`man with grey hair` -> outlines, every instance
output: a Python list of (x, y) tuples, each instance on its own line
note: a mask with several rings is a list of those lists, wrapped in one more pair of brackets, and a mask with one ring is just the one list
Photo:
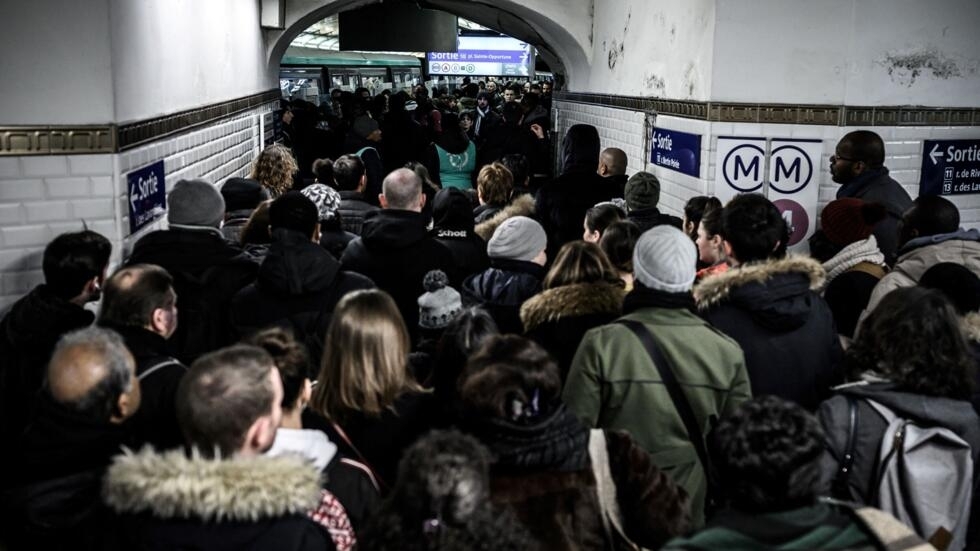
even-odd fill
[(135, 363), (119, 335), (110, 330), (91, 327), (66, 334), (57, 344), (47, 369), (47, 379), (34, 417), (22, 437), (10, 444), (4, 454), (11, 456), (11, 465), (4, 469), (2, 504), (6, 527), (2, 539), (12, 548), (58, 549), (63, 548), (83, 549), (96, 548), (101, 513), (97, 503), (102, 477), (112, 457), (120, 452), (126, 434), (124, 422), (138, 410), (141, 400), (140, 385), (135, 373)]
[(452, 281), (457, 284), (454, 278), (455, 272), (450, 250), (430, 236), (422, 210), (426, 199), (422, 189), (422, 181), (412, 170), (401, 168), (390, 173), (383, 181), (383, 191), (379, 198), (383, 210), (368, 215), (365, 219), (360, 236), (349, 243), (341, 259), (342, 269), (360, 273), (372, 279), (379, 288), (389, 293), (395, 301), (415, 341), (417, 337), (418, 314), (417, 297), (424, 293), (423, 280), (426, 273), (437, 269), (449, 274)]

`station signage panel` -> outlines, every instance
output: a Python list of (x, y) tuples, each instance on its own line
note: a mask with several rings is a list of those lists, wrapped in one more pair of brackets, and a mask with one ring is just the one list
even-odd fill
[(134, 234), (140, 229), (164, 215), (166, 211), (166, 198), (164, 174), (164, 162), (162, 160), (127, 174), (127, 202), (129, 206), (129, 219), (130, 235)]
[(942, 195), (975, 194), (980, 193), (980, 138), (969, 140), (924, 140), (923, 145), (920, 184), (920, 195)]
[(807, 250), (807, 240), (815, 230), (819, 192), (819, 175), (823, 144), (821, 140), (811, 140), (753, 137), (718, 137), (716, 152), (715, 195), (724, 204), (740, 193), (762, 193), (773, 202), (782, 214), (790, 229), (789, 247), (795, 251)]
[(502, 76), (525, 77), (530, 75), (532, 59), (531, 44), (509, 37), (460, 36), (458, 40), (458, 52), (427, 52), (426, 58), (429, 75), (445, 75)]
[(652, 136), (651, 145), (650, 163), (665, 168), (679, 172), (696, 178), (700, 177), (700, 165), (701, 135), (654, 127)]

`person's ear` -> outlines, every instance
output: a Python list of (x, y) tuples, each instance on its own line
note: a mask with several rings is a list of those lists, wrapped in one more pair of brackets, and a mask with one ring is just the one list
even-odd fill
[(359, 193), (363, 192), (366, 187), (367, 182), (367, 178), (366, 171), (361, 177), (359, 181), (358, 186), (356, 190)]
[(733, 249), (730, 243), (726, 240), (722, 239), (722, 247), (726, 256), (731, 259), (737, 260), (736, 256), (733, 253)]
[(315, 226), (312, 234), (311, 239), (313, 243), (319, 243), (321, 238), (321, 226), (318, 221)]
[(378, 195), (379, 202), (382, 208), (384, 209), (388, 208), (388, 203), (383, 193)]
[(263, 415), (254, 421), (250, 426), (246, 434), (241, 452), (248, 455), (259, 455), (271, 447), (275, 437), (277, 427), (272, 426), (272, 417), (269, 415)]
[(168, 318), (169, 312), (163, 308), (155, 308), (151, 314), (150, 329), (154, 332), (163, 335), (167, 334), (169, 322)]
[(424, 192), (420, 192), (420, 197), (419, 206), (420, 210), (423, 209), (426, 203), (427, 198)]
[[(120, 394), (109, 420), (111, 424), (121, 424), (134, 414), (139, 407), (140, 403), (139, 396), (139, 392), (134, 393), (131, 389), (131, 391)], [(134, 385), (139, 385), (139, 380), (134, 376), (132, 383)]]
[(300, 395), (300, 404), (299, 404), (301, 408), (305, 407), (312, 399), (312, 384), (309, 378), (304, 379), (303, 388)]

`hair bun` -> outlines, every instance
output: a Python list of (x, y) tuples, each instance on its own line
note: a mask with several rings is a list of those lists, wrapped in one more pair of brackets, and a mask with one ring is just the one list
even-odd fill
[(424, 276), (423, 285), (424, 289), (428, 292), (434, 292), (447, 286), (449, 282), (447, 275), (441, 270), (431, 270)]

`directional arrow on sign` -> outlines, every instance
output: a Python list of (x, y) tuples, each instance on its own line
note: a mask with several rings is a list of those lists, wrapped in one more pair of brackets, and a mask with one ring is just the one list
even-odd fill
[(943, 154), (939, 150), (939, 144), (935, 144), (932, 150), (929, 155), (934, 165), (938, 165), (937, 156), (941, 156)]

